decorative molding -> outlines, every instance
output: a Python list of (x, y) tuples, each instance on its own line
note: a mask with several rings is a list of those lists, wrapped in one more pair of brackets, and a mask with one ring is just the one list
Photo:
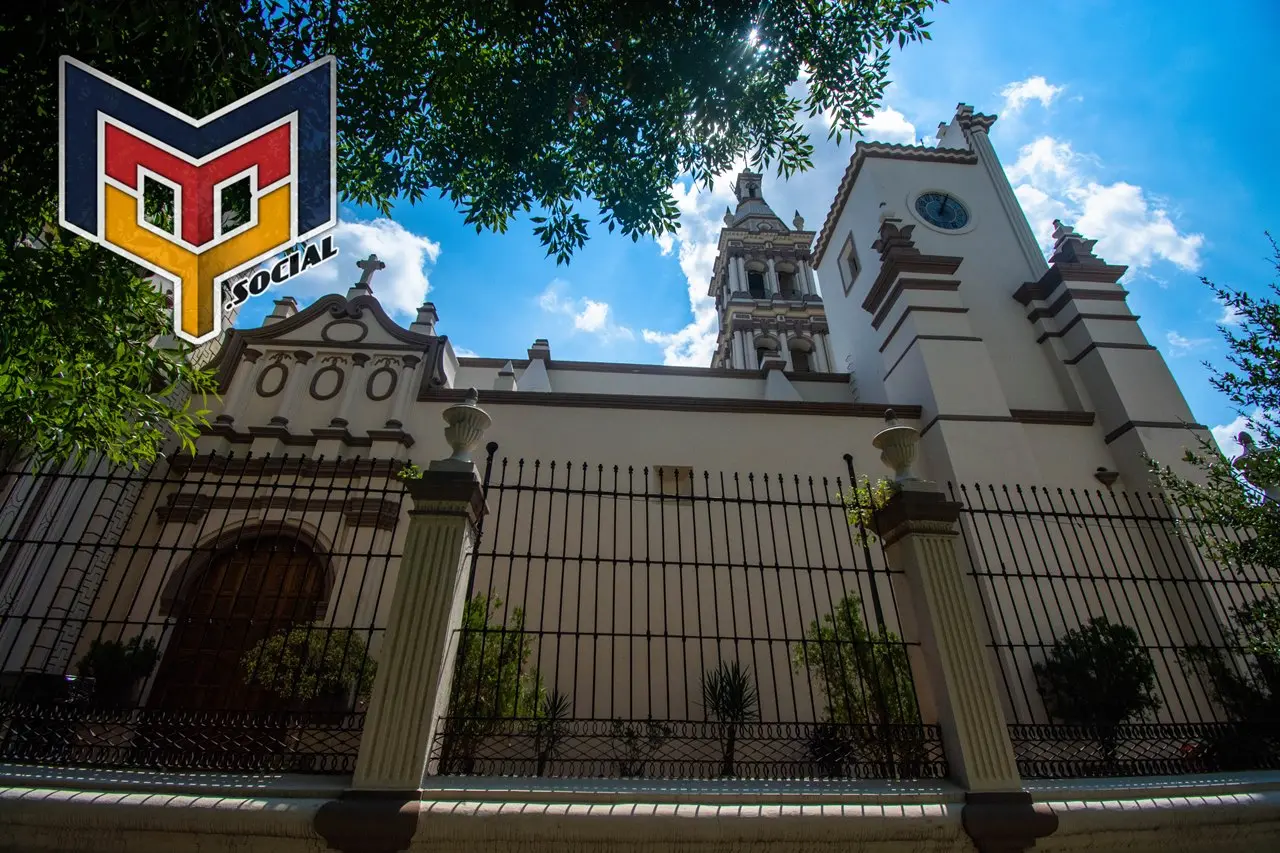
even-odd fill
[(1113, 291), (1092, 289), (1075, 289), (1067, 288), (1063, 294), (1051, 304), (1042, 308), (1036, 308), (1028, 313), (1028, 320), (1033, 323), (1042, 318), (1053, 318), (1066, 306), (1076, 300), (1119, 301), (1124, 302), (1129, 292), (1122, 289)]
[(173, 457), (170, 464), (175, 472), (191, 474), (209, 474), (230, 475), (238, 478), (290, 476), (341, 479), (379, 477), (391, 479), (400, 471), (404, 464), (401, 460), (360, 458), (324, 460), (303, 456), (265, 456), (259, 457), (203, 454), (195, 457), (183, 455)]
[(922, 437), (936, 424), (943, 421), (966, 422), (1010, 423), (1015, 422), (1015, 418), (1011, 416), (975, 414), (937, 414), (919, 431)]
[(820, 266), (830, 241), (832, 234), (865, 161), (869, 158), (945, 163), (960, 165), (978, 165), (977, 154), (968, 150), (859, 141), (842, 178), (840, 185), (820, 231), (814, 250), (814, 266)]
[[(335, 319), (321, 329), (321, 337), (326, 343), (353, 344), (362, 342), (367, 337), (369, 329), (367, 325), (359, 320), (345, 319)], [(333, 329), (347, 329), (354, 328), (357, 332), (352, 336), (348, 337), (334, 336)]]
[(1059, 330), (1043, 332), (1036, 340), (1037, 344), (1042, 343), (1049, 338), (1062, 337), (1083, 320), (1100, 320), (1130, 322), (1137, 322), (1141, 319), (1139, 315), (1127, 314), (1085, 313), (1078, 313)]
[(1075, 356), (1062, 361), (1067, 365), (1075, 365), (1096, 350), (1105, 349), (1124, 349), (1148, 351), (1156, 351), (1156, 347), (1149, 344), (1144, 344), (1113, 342), (1092, 342)]
[(418, 828), (419, 814), (423, 809), (420, 790), (400, 792), (347, 790), (338, 799), (325, 802), (317, 811), (311, 823), (315, 833), (321, 837), (330, 849), (344, 853), (390, 853), (409, 849)]
[[(280, 360), (276, 360), (262, 369), (258, 375), (255, 385), (255, 389), (259, 397), (270, 398), (275, 396), (283, 391), (287, 384), (289, 375), (289, 368)], [(279, 380), (271, 390), (266, 389), (266, 379), (274, 371), (279, 371)], [(283, 352), (275, 355), (285, 355)]]
[(874, 315), (891, 287), (902, 273), (954, 275), (963, 261), (963, 257), (896, 254), (888, 256), (862, 304), (863, 309)]
[[(972, 336), (946, 335), (916, 335), (907, 345), (899, 356), (884, 374), (881, 380), (886, 380), (893, 371), (897, 367), (918, 341), (925, 340), (938, 340), (964, 342), (983, 342), (982, 337)], [(900, 407), (895, 406), (895, 411), (901, 411)]]
[(873, 327), (878, 328), (903, 292), (907, 290), (930, 291), (958, 291), (961, 282), (957, 280), (945, 280), (901, 278), (894, 285), (886, 297), (872, 321)]
[[(397, 370), (389, 366), (383, 365), (371, 371), (366, 381), (365, 393), (368, 399), (377, 402), (385, 401), (394, 395), (399, 379), (399, 374)], [(384, 393), (375, 393), (375, 380), (382, 375), (390, 376), (387, 387)]]
[(1010, 409), (1010, 413), (1013, 420), (1020, 423), (1043, 425), (1093, 426), (1096, 420), (1095, 412), (1077, 411), (1024, 409)]
[(1180, 429), (1191, 431), (1195, 430), (1208, 431), (1209, 427), (1198, 423), (1138, 420), (1131, 420), (1114, 429), (1105, 436), (1104, 443), (1109, 444), (1136, 428)]
[[(341, 392), (346, 379), (344, 370), (335, 364), (329, 364), (315, 372), (311, 380), (308, 391), (310, 396), (317, 401), (325, 401), (331, 399)], [(322, 394), (316, 389), (321, 378), (333, 372), (337, 377), (331, 390)]]
[(313, 497), (282, 494), (233, 496), (221, 494), (216, 495), (177, 492), (169, 494), (164, 504), (154, 509), (155, 518), (162, 524), (191, 524), (200, 522), (208, 512), (215, 510), (253, 512), (266, 512), (278, 510), (288, 513), (318, 513), (328, 515), (341, 514), (345, 523), (353, 527), (372, 527), (384, 530), (394, 529), (399, 518), (400, 504), (398, 500), (358, 498), (318, 500)]
[[(898, 320), (889, 332), (880, 346), (879, 351), (883, 353), (896, 333), (906, 320), (910, 314), (917, 312), (926, 313), (965, 314), (969, 312), (968, 307), (940, 306), (918, 305), (907, 305)], [(873, 322), (873, 328), (878, 329), (880, 324)]]
[[(696, 377), (753, 379), (758, 378), (758, 371), (741, 369), (685, 367), (615, 363), (563, 361), (553, 360), (547, 362), (547, 369), (553, 371), (578, 371), (643, 375), (689, 376)], [(460, 366), (469, 367), (492, 367), (501, 369), (509, 360), (517, 370), (528, 367), (529, 360), (497, 358), (468, 357), (458, 359)], [(847, 382), (848, 374), (804, 374), (805, 381), (834, 381)], [(753, 315), (743, 314), (741, 322), (749, 322), (754, 319)]]
[[(788, 401), (771, 401), (759, 399), (651, 396), (647, 395), (597, 394), (558, 392), (530, 393), (492, 390), (485, 392), (485, 405), (530, 405), (556, 407), (614, 408), (621, 409), (800, 415), (874, 418), (882, 421), (886, 408), (892, 408), (905, 420), (917, 420), (922, 415), (922, 406), (875, 403), (851, 403)], [(441, 389), (421, 399), (442, 402), (455, 402), (465, 398), (466, 392), (460, 389)], [(759, 370), (742, 371), (759, 380)], [(805, 373), (801, 379), (814, 375)]]

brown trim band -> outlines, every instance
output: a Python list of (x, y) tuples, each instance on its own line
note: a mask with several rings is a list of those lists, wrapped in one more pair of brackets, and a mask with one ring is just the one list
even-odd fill
[(1152, 351), (1156, 351), (1156, 347), (1149, 344), (1141, 344), (1117, 342), (1095, 342), (1090, 344), (1077, 355), (1071, 358), (1062, 360), (1065, 365), (1075, 365), (1096, 349), (1122, 349)]
[(1095, 423), (1096, 417), (1095, 412), (1055, 410), (1010, 409), (1010, 413), (1014, 421), (1021, 423), (1043, 425), (1091, 426)]
[(1050, 338), (1063, 337), (1072, 329), (1083, 320), (1103, 320), (1129, 322), (1137, 322), (1141, 319), (1139, 315), (1100, 314), (1096, 313), (1078, 313), (1059, 330), (1055, 331), (1046, 331), (1037, 338), (1036, 343), (1041, 343)]
[(940, 421), (1012, 423), (1016, 420), (1011, 416), (970, 414), (938, 414), (919, 431), (922, 438), (934, 425)]
[(879, 273), (870, 287), (867, 295), (862, 304), (864, 310), (875, 315), (883, 300), (887, 297), (892, 286), (902, 273), (953, 275), (963, 262), (964, 257), (914, 254), (890, 254), (883, 262)]
[(201, 454), (197, 456), (174, 456), (170, 464), (175, 472), (229, 474), (239, 477), (258, 477), (294, 475), (319, 478), (392, 477), (404, 466), (401, 460), (360, 458), (320, 460), (304, 456), (255, 457), (214, 454)]
[(1066, 306), (1076, 300), (1117, 301), (1124, 302), (1129, 292), (1123, 290), (1111, 291), (1088, 289), (1067, 290), (1050, 305), (1044, 308), (1033, 309), (1028, 315), (1028, 320), (1033, 323), (1042, 318), (1051, 318), (1055, 316)]
[(370, 438), (353, 437), (344, 429), (324, 428), (313, 429), (311, 437), (292, 433), (282, 426), (250, 427), (244, 432), (237, 431), (229, 423), (217, 423), (200, 429), (201, 436), (210, 436), (223, 438), (234, 444), (251, 444), (255, 438), (263, 437), (279, 439), (285, 446), (314, 447), (319, 440), (338, 439), (346, 446), (360, 448), (373, 446)]
[(155, 517), (162, 524), (176, 523), (189, 524), (198, 522), (211, 510), (267, 511), (275, 509), (293, 513), (317, 513), (331, 517), (340, 514), (350, 527), (372, 527), (384, 530), (395, 529), (401, 507), (398, 501), (367, 498), (316, 500), (309, 497), (296, 497), (285, 494), (244, 496), (179, 493), (170, 493), (164, 505), (154, 508)]
[(962, 314), (968, 313), (969, 309), (965, 307), (939, 306), (907, 306), (897, 322), (890, 331), (879, 348), (879, 352), (883, 353), (896, 333), (910, 314), (914, 312)]
[(1137, 420), (1139, 421), (1128, 421), (1110, 432), (1105, 436), (1104, 443), (1109, 444), (1133, 429), (1142, 428), (1200, 430), (1204, 431), (1209, 430), (1207, 426), (1197, 423)]
[(906, 290), (941, 291), (958, 291), (961, 282), (957, 280), (938, 280), (903, 278), (895, 284), (872, 321), (873, 328), (879, 328), (902, 293)]
[[(759, 379), (759, 371), (719, 368), (707, 368), (617, 363), (548, 360), (545, 367), (549, 371), (580, 371), (618, 374), (685, 376), (723, 378)], [(501, 369), (510, 361), (515, 369), (527, 368), (530, 360), (480, 357), (458, 358), (459, 365), (463, 367), (495, 367)], [(822, 373), (800, 374), (799, 381), (833, 382), (847, 383), (850, 375), (846, 373)]]
[[(673, 397), (642, 395), (503, 391), (491, 390), (480, 392), (480, 405), (519, 405), (649, 410), (711, 412), (882, 418), (886, 410), (892, 408), (900, 417), (910, 420), (920, 418), (922, 406), (879, 403), (852, 403), (760, 400), (736, 398)], [(455, 402), (465, 399), (466, 389), (439, 389), (422, 398), (426, 401)]]
[(916, 335), (907, 345), (899, 356), (882, 377), (882, 381), (886, 380), (907, 354), (913, 348), (917, 341), (924, 340), (941, 340), (954, 341), (983, 342), (982, 337), (968, 336), (926, 335)]

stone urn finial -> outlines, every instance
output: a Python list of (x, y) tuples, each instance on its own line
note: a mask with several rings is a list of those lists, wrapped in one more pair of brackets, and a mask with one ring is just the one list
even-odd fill
[(881, 453), (881, 461), (894, 472), (894, 483), (900, 485), (918, 480), (911, 469), (917, 457), (917, 448), (920, 437), (918, 430), (898, 422), (895, 411), (888, 409), (885, 415), (886, 427), (874, 436), (872, 443)]
[(442, 416), (448, 425), (445, 430), (445, 437), (453, 451), (448, 461), (468, 465), (472, 464), (472, 453), (479, 444), (485, 432), (493, 422), (491, 416), (478, 406), (478, 391), (474, 388), (470, 388), (463, 403), (450, 406), (443, 411)]

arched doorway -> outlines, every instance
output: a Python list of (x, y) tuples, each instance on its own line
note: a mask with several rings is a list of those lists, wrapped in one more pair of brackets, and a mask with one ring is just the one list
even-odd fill
[(259, 536), (215, 555), (196, 579), (176, 609), (176, 622), (147, 705), (156, 709), (229, 710), (272, 710), (282, 703), (266, 689), (246, 685), (241, 664), (246, 653), (273, 632), (322, 617), (327, 596), (325, 565), (305, 543), (292, 536)]

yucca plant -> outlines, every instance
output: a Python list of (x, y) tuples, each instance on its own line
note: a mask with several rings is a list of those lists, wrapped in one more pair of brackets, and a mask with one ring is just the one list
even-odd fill
[(735, 775), (735, 757), (738, 726), (759, 719), (759, 695), (751, 675), (736, 661), (728, 663), (722, 661), (709, 673), (704, 672), (702, 680), (703, 705), (708, 718), (720, 723), (723, 752), (722, 767), (722, 776), (731, 777)]
[(549, 768), (557, 747), (567, 731), (567, 724), (572, 712), (572, 701), (570, 695), (554, 688), (550, 693), (543, 696), (538, 708), (537, 718), (533, 724), (533, 733), (537, 762), (536, 775), (543, 776)]

